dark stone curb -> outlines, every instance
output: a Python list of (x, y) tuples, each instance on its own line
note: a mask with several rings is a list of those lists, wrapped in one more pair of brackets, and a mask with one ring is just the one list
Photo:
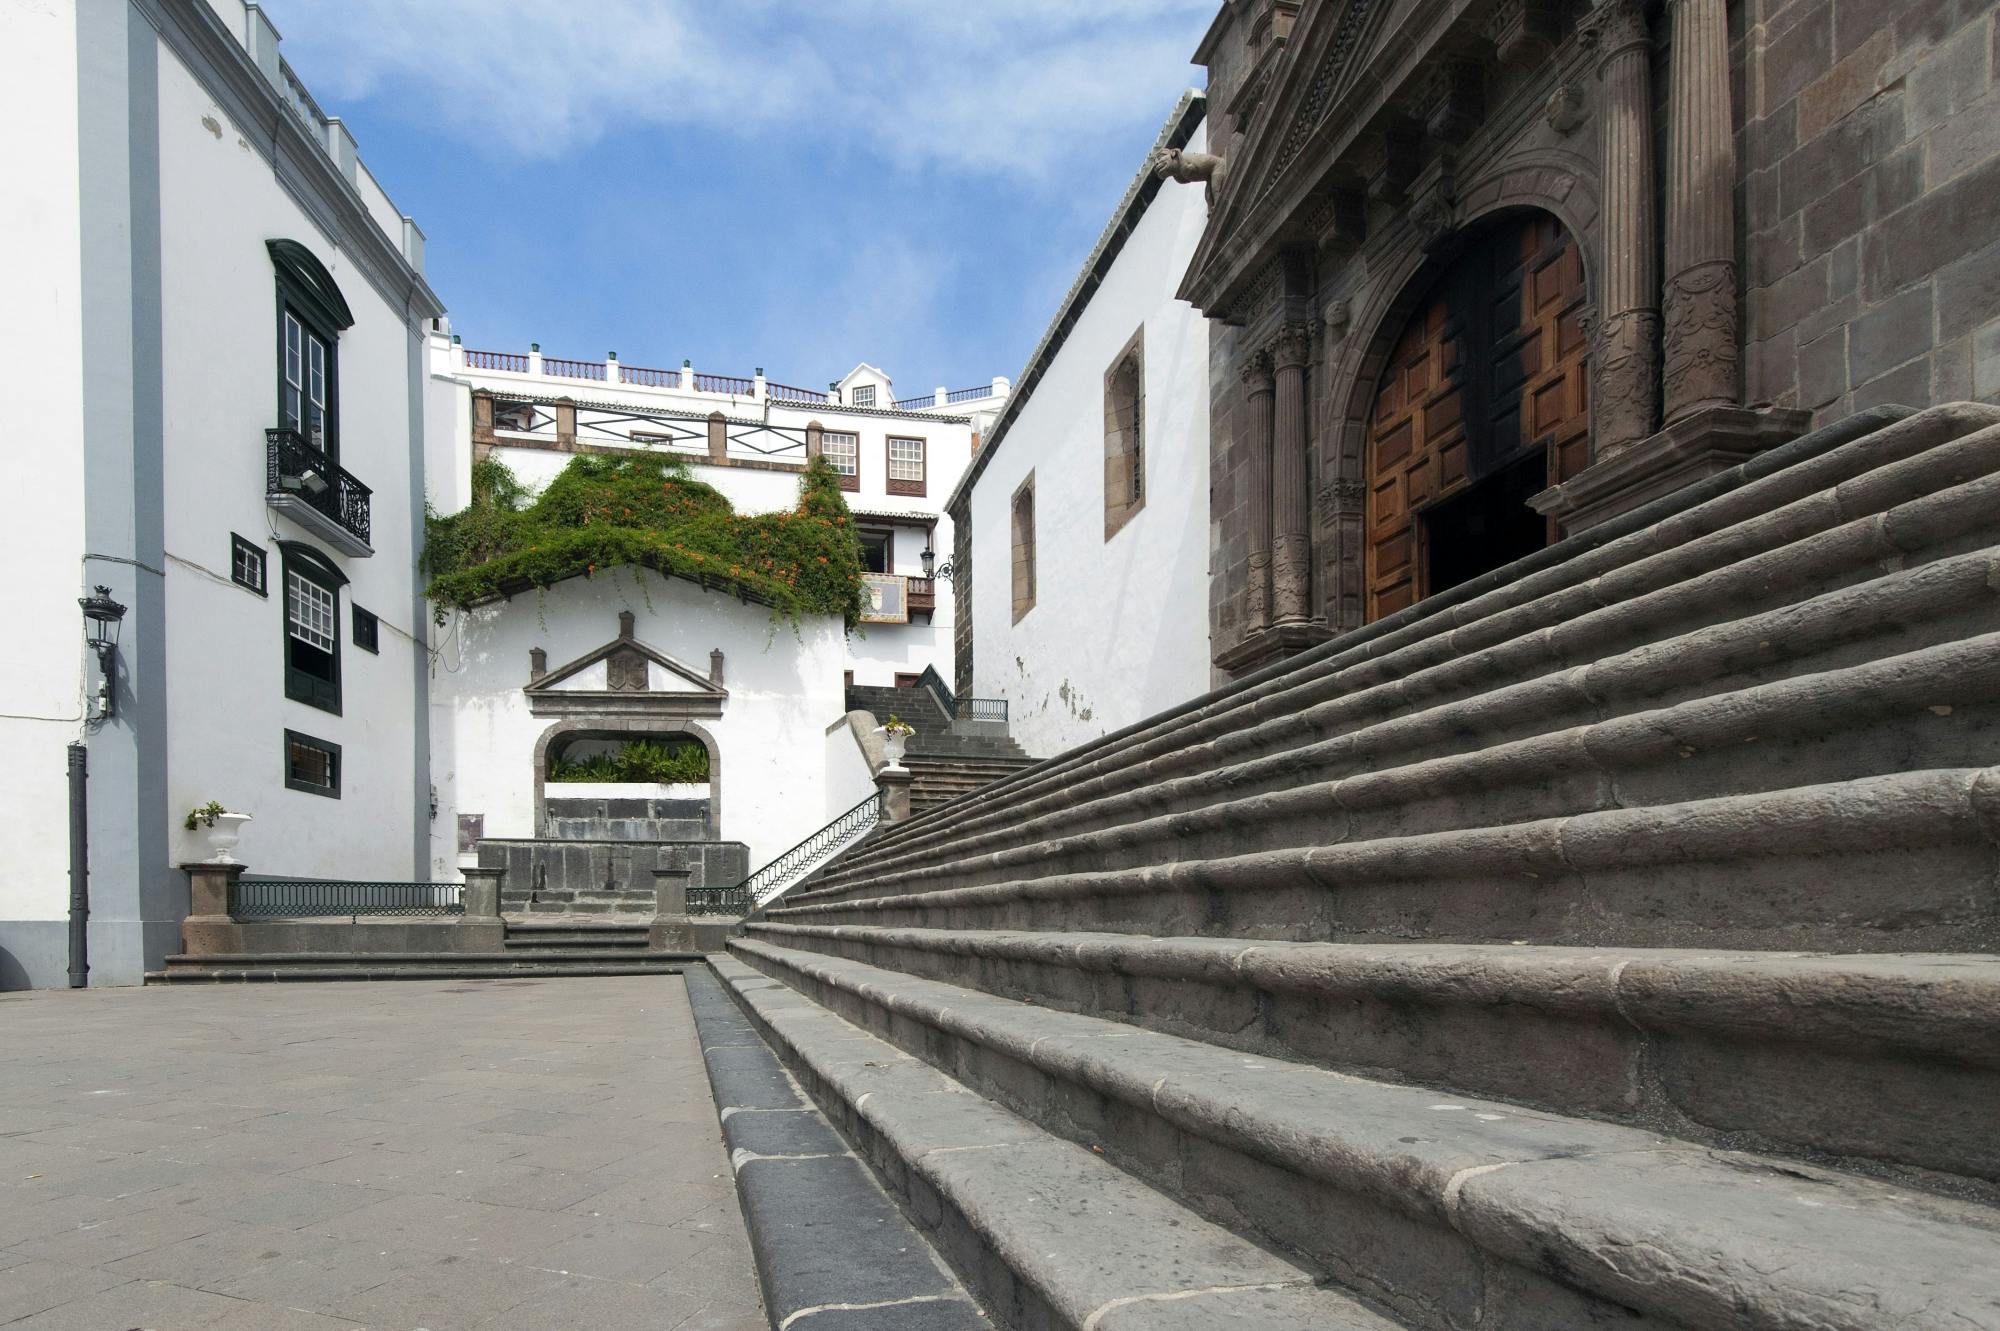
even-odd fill
[(757, 1031), (705, 967), (687, 969), (687, 989), (751, 1241), (770, 1325), (792, 1331), (910, 1328), (926, 1331), (991, 1331), (991, 1325), (847, 1143), (797, 1088)]

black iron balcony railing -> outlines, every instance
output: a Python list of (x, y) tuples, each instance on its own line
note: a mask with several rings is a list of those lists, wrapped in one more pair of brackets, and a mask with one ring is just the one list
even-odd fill
[(342, 881), (239, 877), (229, 890), (229, 913), (233, 919), (243, 920), (349, 916), (450, 916), (463, 914), (462, 883)]
[(365, 545), (371, 542), (371, 489), (333, 462), (294, 428), (267, 429), (267, 493), (274, 498), (282, 496), (298, 500), (327, 518)]
[(939, 706), (951, 720), (1007, 723), (1009, 717), (1007, 699), (1001, 698), (956, 697), (933, 665), (927, 665), (918, 682), (918, 686), (929, 690)]
[(716, 888), (690, 888), (687, 892), (688, 914), (746, 916), (773, 903), (826, 862), (864, 836), (879, 823), (883, 811), (881, 791), (877, 790), (852, 808), (736, 885)]

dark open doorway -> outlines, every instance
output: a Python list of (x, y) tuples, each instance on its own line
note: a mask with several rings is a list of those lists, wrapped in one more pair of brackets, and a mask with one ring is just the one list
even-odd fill
[(1548, 521), (1526, 505), (1529, 498), (1547, 487), (1547, 454), (1537, 452), (1478, 481), (1469, 488), (1425, 510), (1421, 516), (1427, 569), (1426, 588), (1431, 595), (1455, 586), (1543, 548), (1548, 543)]

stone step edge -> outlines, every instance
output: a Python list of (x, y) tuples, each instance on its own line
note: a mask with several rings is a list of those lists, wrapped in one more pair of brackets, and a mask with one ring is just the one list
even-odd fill
[[(1488, 638), (1501, 641), (1548, 625), (1534, 622), (1506, 626), (1497, 636), (1488, 618), (1518, 615), (1548, 601), (1537, 614), (1554, 624), (1581, 607), (1564, 607), (1559, 597), (1583, 597), (1594, 610), (1605, 605), (1587, 591), (1600, 577), (1631, 573), (1629, 564), (1694, 560), (1697, 569), (1669, 568), (1653, 590), (1671, 589), (1699, 568), (1701, 553), (1686, 547), (1713, 538), (1727, 563), (1740, 562), (1747, 552), (1729, 547), (1733, 522), (1764, 518), (1821, 495), (1818, 485), (1836, 486), (1950, 446), (2000, 420), (2000, 409), (1959, 403), (1918, 414), (1871, 435), (1845, 440), (1784, 483), (1768, 474), (1744, 492), (1730, 490), (1694, 507), (1660, 533), (1633, 532), (1594, 547), (1576, 537), (1540, 553), (1545, 556), (1578, 542), (1583, 551), (1575, 567), (1564, 569), (1562, 559), (1518, 561), (1515, 570), (1535, 563), (1535, 570), (1461, 600), (1453, 589), (1434, 613), (1425, 609), (1434, 597), (1159, 715), (1047, 760), (991, 792), (989, 799), (1007, 804), (1058, 781), (1073, 781), (1078, 774), (1112, 775), (1153, 757), (1220, 735), (1241, 731), (1260, 718), (1237, 716), (1244, 711), (1292, 715), (1304, 704), (1283, 696), (1352, 668), (1385, 672), (1408, 650), (1437, 652), (1437, 640), (1483, 623)], [(912, 821), (888, 840), (909, 839), (934, 828), (941, 819), (934, 814)], [(1775, 486), (1776, 506), (1748, 502), (1748, 490)], [(1841, 459), (1863, 464), (1851, 470), (1835, 466), (1831, 477), (1818, 474)], [(1825, 517), (1835, 528), (1857, 520), (1837, 512)], [(1720, 505), (1706, 522), (1695, 518), (1713, 505)], [(1628, 589), (1613, 599), (1639, 594)], [(1838, 432), (1838, 425), (1814, 434)]]
[(523, 963), (510, 965), (413, 967), (402, 968), (365, 966), (314, 968), (235, 968), (179, 967), (147, 973), (146, 983), (311, 982), (341, 982), (638, 976), (668, 976), (681, 974), (683, 967), (700, 958), (663, 958), (655, 962), (607, 963), (603, 961), (569, 966), (539, 966)]
[[(1101, 1156), (1054, 1137), (733, 959), (718, 956), (709, 965), (754, 1029), (834, 1122), (846, 1126), (881, 1179), (962, 1274), (968, 1273), (1000, 1326), (1013, 1326), (1004, 1310), (1022, 1307), (1022, 1325), (1086, 1331), (1140, 1331), (1150, 1310), (1195, 1298), (1233, 1325), (1247, 1313), (1260, 1331), (1401, 1331), (1402, 1326), (1343, 1291), (1316, 1287), (1305, 1271), (1130, 1179)], [(1071, 1197), (1117, 1196), (1128, 1204), (1113, 1211), (1077, 1206), (1056, 1218), (1056, 1236), (1045, 1213), (1052, 1180)], [(1203, 1267), (1227, 1263), (1235, 1278), (1217, 1281), (1191, 1262), (1178, 1278), (1141, 1265), (1147, 1254), (1193, 1253)]]
[[(1279, 752), (1238, 760), (1214, 753), (1215, 745), (1148, 763), (1143, 785), (1101, 777), (997, 813), (983, 812), (916, 841), (883, 841), (814, 886), (817, 892), (845, 891), (882, 871), (905, 865), (938, 865), (943, 855), (965, 855), (1015, 839), (1022, 828), (1056, 831), (1133, 801), (1162, 800), (1178, 789), (1198, 794), (1220, 783), (1221, 773), (1247, 785), (1288, 771), (1315, 752), (1337, 754), (1367, 746), (1370, 737), (1410, 735), (1404, 746), (1438, 743), (1436, 732), (1466, 729), (1471, 736), (1506, 728), (1509, 707), (1523, 715), (1560, 714), (1561, 708), (1642, 702), (1657, 697), (1662, 663), (1670, 659), (1674, 680), (1722, 680), (1742, 666), (1745, 648), (1779, 640), (1787, 644), (1787, 659), (1806, 661), (1884, 629), (1951, 618), (1994, 598), (1996, 558), (1984, 552), (1957, 556), (1740, 619), (1664, 639), (1584, 665), (1555, 671), (1473, 695), (1371, 717), (1370, 689), (1308, 710), (1295, 724), (1328, 736)], [(1367, 755), (1376, 768), (1394, 757), (1392, 747)], [(1384, 686), (1406, 704), (1400, 686)]]
[[(164, 959), (167, 965), (276, 966), (297, 964), (314, 965), (330, 963), (396, 966), (425, 965), (479, 965), (603, 960), (607, 950), (600, 948), (571, 951), (551, 947), (529, 951), (499, 952), (332, 952), (200, 954), (173, 954)], [(703, 954), (691, 952), (659, 951), (640, 954), (647, 959), (698, 960)]]
[[(1554, 1112), (1655, 1129), (1710, 1145), (1782, 1155), (1956, 1195), (2000, 1202), (2000, 1148), (1991, 1131), (1991, 1104), (2000, 1101), (2000, 955), (1771, 953), (1716, 950), (1485, 945), (1274, 943), (1255, 940), (749, 923), (744, 933), (757, 941), (973, 989), (984, 994), (1373, 1079), (1509, 1101)], [(1863, 1082), (1877, 1093), (1826, 1113)], [(1909, 1123), (1902, 1106), (1925, 1104), (1924, 1123)]]
[[(859, 1311), (900, 1326), (916, 1316), (944, 1331), (979, 1331), (990, 1326), (964, 1288), (853, 1151), (808, 1099), (708, 967), (699, 965), (685, 972), (687, 995), (736, 1189), (752, 1244), (765, 1309), (774, 1331), (811, 1331), (816, 1326), (853, 1329)], [(834, 1215), (860, 1228), (848, 1262), (829, 1261), (824, 1229)]]
[[(890, 891), (914, 882), (954, 885), (1029, 865), (1058, 869), (1075, 864), (1131, 860), (1142, 846), (1173, 846), (1177, 855), (1203, 852), (1192, 838), (1249, 835), (1252, 829), (1307, 823), (1315, 845), (1382, 836), (1389, 821), (1402, 836), (1455, 829), (1444, 820), (1520, 791), (1556, 796), (1573, 782), (1596, 783), (1596, 797), (1609, 802), (1636, 777), (1695, 758), (1745, 751), (1744, 735), (1754, 736), (1758, 764), (1848, 733), (1874, 735), (1873, 727), (1903, 719), (1936, 728), (1956, 709), (2000, 702), (2000, 632), (1941, 644), (1834, 670), (1803, 674), (1642, 711), (1405, 762), (1381, 752), (1343, 750), (1312, 767), (1294, 750), (1290, 788), (1232, 796), (1244, 784), (1226, 768), (1166, 795), (1222, 793), (1201, 803), (1160, 808), (1156, 802), (1175, 782), (1105, 799), (1112, 825), (1027, 841), (1044, 830), (1029, 823), (1011, 845), (979, 855), (857, 876), (810, 891), (799, 901), (836, 899), (864, 889)], [(1751, 782), (1740, 782), (1709, 787), (1712, 793), (1752, 794)], [(1573, 805), (1537, 813), (1541, 818), (1602, 811)], [(1258, 840), (1269, 849), (1283, 844), (1273, 831)], [(1828, 713), (1832, 697), (1845, 701), (1837, 717)], [(1410, 816), (1411, 806), (1430, 809), (1432, 817)]]
[[(1707, 866), (1786, 857), (1926, 850), (1955, 845), (1984, 853), (2000, 841), (2000, 767), (1919, 771), (1749, 794), (1548, 818), (1496, 826), (1179, 861), (1121, 870), (1081, 871), (888, 896), (774, 906), (768, 917), (783, 922), (863, 923), (879, 912), (995, 907), (1094, 896), (1163, 897), (1309, 889), (1337, 896), (1355, 885), (1491, 876), (1497, 884), (1583, 882), (1592, 871), (1671, 865), (1690, 873)], [(1334, 934), (1309, 918), (1295, 924), (1329, 940)], [(1496, 941), (1463, 928), (1451, 936), (1457, 941)]]
[[(1962, 1317), (1967, 1326), (2000, 1326), (2000, 1212), (1784, 1161), (1702, 1147), (1632, 1128), (1530, 1112), (1504, 1102), (1461, 1099), (1442, 1114), (1437, 1092), (1361, 1079), (1004, 1000), (954, 986), (736, 938), (731, 954), (816, 1002), (801, 980), (838, 993), (959, 1068), (983, 1049), (1007, 1066), (996, 1084), (1022, 1096), (1023, 1068), (1052, 1088), (1038, 1107), (1063, 1122), (1083, 1091), (1174, 1131), (1171, 1166), (1192, 1171), (1190, 1139), (1328, 1189), (1345, 1202), (1383, 1205), (1410, 1222), (1450, 1232), (1490, 1259), (1555, 1276), (1571, 1289), (1674, 1325), (1791, 1331), (1799, 1327), (1924, 1331)], [(1218, 1161), (1196, 1172), (1206, 1200), (1277, 1237), (1296, 1195)], [(1428, 1297), (1378, 1281), (1386, 1274), (1360, 1261), (1330, 1272), (1404, 1313), (1434, 1305)], [(1127, 1131), (1104, 1135), (1106, 1156), (1158, 1186), (1167, 1182), (1140, 1157), (1153, 1135)]]

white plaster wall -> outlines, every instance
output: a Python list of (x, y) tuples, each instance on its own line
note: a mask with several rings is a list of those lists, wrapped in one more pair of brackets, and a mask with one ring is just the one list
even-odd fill
[(0, 4), (0, 51), (6, 52), (7, 77), (0, 80), (0, 122), (9, 125), (6, 185), (0, 191), (0, 286), (0, 358), (21, 388), (11, 402), (17, 418), (16, 446), (0, 451), (0, 489), (15, 500), (0, 527), (0, 567), (7, 569), (8, 634), (0, 656), (0, 798), (11, 832), (0, 840), (7, 868), (0, 875), (0, 919), (54, 920), (67, 914), (66, 743), (80, 736), (85, 657), (79, 609), (83, 547), (83, 372), (81, 346), (76, 19), (72, 5)]
[[(1209, 688), (1207, 613), (1209, 419), (1207, 329), (1201, 314), (1173, 297), (1206, 221), (1201, 189), (1169, 186), (1158, 193), (1040, 382), (1011, 424), (974, 489), (974, 694), (1008, 699), (1013, 737), (1032, 754), (1049, 757), (1196, 695)], [(1146, 505), (1108, 542), (1104, 536), (1103, 451), (1103, 375), (1140, 324), (1145, 328)], [(1011, 504), (1016, 488), (1032, 469), (1036, 477), (1037, 600), (1018, 624), (1012, 622)], [(1188, 149), (1202, 150), (1206, 135), (1199, 129)]]
[[(544, 648), (552, 671), (606, 644), (618, 634), (618, 612), (633, 611), (636, 639), (706, 676), (711, 648), (724, 650), (727, 699), (722, 717), (692, 722), (715, 739), (719, 752), (722, 839), (747, 842), (755, 868), (823, 826), (829, 797), (823, 738), (828, 724), (843, 714), (841, 625), (833, 617), (811, 616), (798, 627), (772, 622), (766, 609), (679, 579), (622, 570), (611, 576), (568, 580), (535, 595), (452, 615), (433, 686), (434, 775), (442, 798), (439, 826), (455, 827), (458, 812), (484, 814), (487, 837), (533, 836), (533, 762), (536, 741), (560, 720), (531, 715), (525, 693), (531, 648)], [(435, 838), (433, 873), (449, 879), (458, 857)]]
[[(314, 225), (247, 142), (255, 128), (235, 125), (163, 44), (160, 56), (160, 132), (165, 374), (165, 502), (170, 808), (177, 813), (212, 798), (253, 815), (239, 853), (259, 873), (390, 879), (422, 876), (413, 843), (421, 820), (413, 741), (420, 702), (414, 683), (412, 491), (409, 356), (419, 332)], [(312, 248), (337, 281), (357, 321), (337, 341), (340, 464), (372, 489), (372, 558), (343, 557), (265, 505), (265, 431), (276, 419), (277, 352), (275, 274), (264, 242), (282, 236)], [(352, 579), (340, 598), (343, 711), (337, 716), (283, 697), (284, 608), (279, 538), (305, 541)], [(287, 727), (342, 746), (342, 790), (338, 800), (285, 789), (283, 738)], [(229, 582), (232, 531), (267, 548), (269, 597), (260, 597)], [(379, 617), (379, 656), (352, 645), (351, 611), (356, 602)]]
[(877, 789), (873, 774), (852, 726), (843, 714), (829, 725), (825, 733), (826, 791), (823, 826), (853, 808)]

